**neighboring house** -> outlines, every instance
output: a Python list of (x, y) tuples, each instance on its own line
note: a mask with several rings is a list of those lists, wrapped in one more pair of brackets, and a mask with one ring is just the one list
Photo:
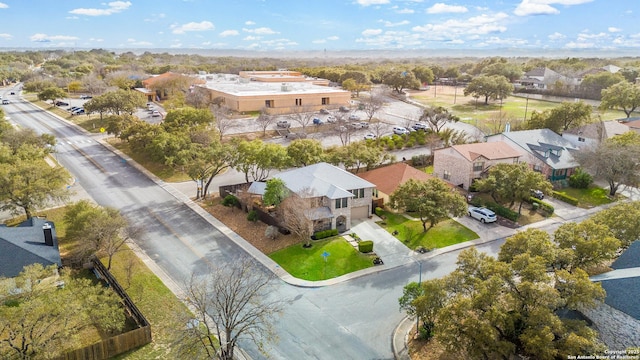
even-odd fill
[(390, 195), (401, 185), (411, 179), (422, 181), (427, 180), (434, 177), (424, 172), (410, 166), (402, 162), (398, 162), (390, 165), (381, 167), (376, 169), (357, 174), (357, 176), (375, 185), (373, 192), (373, 201), (380, 207), (389, 202)]
[(543, 89), (541, 90), (553, 89), (554, 85), (560, 82), (564, 86), (574, 86), (578, 85), (577, 79), (572, 78), (565, 76), (545, 67), (538, 67), (526, 72), (520, 80), (516, 81), (516, 83), (523, 87), (531, 89)]
[[(335, 166), (325, 163), (316, 164), (279, 173), (275, 177), (281, 179), (290, 191), (304, 198), (308, 198), (311, 204), (311, 208), (307, 210), (305, 214), (312, 224), (314, 232), (329, 229), (337, 229), (341, 232), (351, 229), (351, 221), (355, 219), (361, 219), (369, 217), (372, 213), (372, 194), (375, 188), (374, 184)], [(254, 182), (247, 191), (251, 194), (264, 194), (264, 186)]]
[(572, 155), (572, 151), (576, 151), (578, 149), (568, 140), (548, 129), (537, 129), (531, 130), (508, 132), (492, 135), (486, 137), (487, 142), (493, 143), (501, 141), (505, 142), (518, 151), (521, 155), (520, 162), (526, 162), (535, 171), (541, 172), (551, 181), (565, 180), (572, 174), (579, 165)]
[(612, 137), (626, 133), (630, 130), (628, 125), (612, 119), (611, 121), (597, 122), (585, 125), (580, 127), (569, 129), (563, 132), (562, 137), (568, 140), (576, 147), (580, 149), (592, 148), (597, 146), (603, 141)]
[(15, 227), (8, 227), (4, 225), (0, 225), (0, 277), (4, 277), (11, 278), (17, 276), (22, 271), (25, 266), (39, 263), (46, 267), (50, 265), (55, 264), (61, 267), (62, 265), (55, 228), (51, 222), (38, 218), (32, 218)]
[(433, 175), (461, 188), (468, 190), (470, 185), (477, 179), (481, 178), (494, 165), (500, 163), (507, 163), (509, 164), (518, 163), (521, 153), (505, 142), (501, 141), (487, 143), (480, 143), (457, 145), (441, 149), (434, 151), (434, 168)]
[(350, 105), (351, 92), (334, 87), (324, 86), (328, 84), (328, 80), (306, 77), (299, 72), (285, 71), (273, 71), (269, 72), (253, 71), (243, 71), (239, 75), (227, 74), (211, 74), (199, 75), (205, 83), (196, 87), (197, 91), (205, 91), (208, 95), (210, 100), (221, 99), (223, 105), (233, 111), (239, 112), (260, 111), (264, 110), (270, 114), (286, 114), (301, 110), (308, 111), (316, 111), (322, 108), (336, 108)]

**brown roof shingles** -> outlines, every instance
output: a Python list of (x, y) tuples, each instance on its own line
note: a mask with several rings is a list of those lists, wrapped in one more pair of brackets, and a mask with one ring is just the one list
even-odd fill
[(519, 152), (504, 142), (498, 141), (499, 142), (466, 144), (451, 146), (453, 148), (469, 161), (473, 161), (479, 157), (482, 156), (489, 160), (494, 160), (512, 158), (516, 158), (520, 156)]
[(394, 192), (398, 186), (404, 183), (410, 179), (425, 180), (432, 178), (432, 176), (424, 172), (410, 166), (402, 162), (399, 162), (394, 164), (368, 171), (357, 175), (363, 179), (375, 184), (377, 189), (381, 192), (386, 194), (390, 194)]

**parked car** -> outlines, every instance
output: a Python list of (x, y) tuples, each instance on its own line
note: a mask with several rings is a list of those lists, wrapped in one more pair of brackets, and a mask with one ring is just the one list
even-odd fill
[(285, 137), (288, 139), (292, 140), (299, 139), (303, 139), (307, 137), (307, 134), (302, 132), (297, 133), (293, 132), (289, 132)]
[(66, 109), (67, 111), (72, 112), (76, 110), (82, 108), (78, 106), (72, 106), (74, 107), (70, 107)]
[(82, 95), (81, 94), (80, 99), (92, 99), (92, 96), (90, 95)]
[(417, 131), (419, 130), (426, 131), (428, 127), (425, 124), (421, 123), (417, 123), (413, 125), (412, 128)]
[(291, 126), (291, 124), (286, 120), (279, 120), (278, 122), (277, 120), (276, 126), (280, 128), (290, 128)]
[(483, 207), (468, 206), (468, 212), (469, 216), (473, 218), (478, 220), (483, 223), (489, 223), (497, 221), (496, 215), (493, 211)]
[(15, 92), (12, 91), (11, 93), (10, 91), (10, 95), (15, 95)]
[(360, 117), (359, 116), (355, 114), (351, 114), (348, 119), (351, 120), (360, 120)]
[(365, 140), (374, 140), (378, 137), (374, 134), (370, 133), (368, 135), (367, 133), (364, 137)]
[(314, 118), (313, 120), (313, 124), (317, 125), (321, 125), (325, 123), (319, 118)]
[(361, 122), (359, 123), (362, 128), (367, 128), (369, 127), (369, 123), (367, 122)]
[(409, 130), (403, 127), (394, 127), (393, 129), (393, 133), (398, 135), (402, 135), (409, 134)]
[(78, 115), (85, 114), (85, 110), (82, 108), (78, 108), (80, 109), (77, 109), (71, 112), (72, 115)]
[(351, 110), (348, 107), (344, 106), (340, 106), (339, 109), (339, 111), (344, 112), (348, 112)]
[(330, 113), (327, 109), (323, 108), (321, 109), (320, 110), (320, 114), (330, 114)]
[(3, 105), (9, 104), (10, 103), (9, 100), (5, 99), (3, 99), (2, 102)]
[(335, 123), (337, 120), (335, 116), (329, 115), (331, 116), (327, 116), (326, 121), (329, 123)]
[(531, 189), (530, 194), (531, 192), (531, 196), (540, 200), (543, 200), (544, 198), (544, 193), (542, 191), (538, 190)]
[(56, 101), (55, 104), (57, 106), (69, 106), (69, 103), (62, 101)]
[(155, 110), (151, 113), (152, 118), (153, 117), (160, 117), (161, 115), (159, 111)]

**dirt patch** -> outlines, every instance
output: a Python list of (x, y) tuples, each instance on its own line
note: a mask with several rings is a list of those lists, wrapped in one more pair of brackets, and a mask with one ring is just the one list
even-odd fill
[(285, 235), (281, 234), (274, 240), (269, 239), (265, 236), (265, 232), (267, 225), (259, 221), (253, 222), (247, 220), (247, 213), (238, 208), (232, 207), (226, 207), (221, 204), (221, 199), (218, 197), (206, 201), (206, 203), (199, 203), (207, 212), (223, 223), (266, 255), (300, 242), (291, 235)]

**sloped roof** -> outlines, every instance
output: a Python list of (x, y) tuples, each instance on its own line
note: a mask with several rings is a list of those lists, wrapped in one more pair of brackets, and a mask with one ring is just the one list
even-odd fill
[(452, 146), (452, 148), (458, 152), (469, 161), (473, 161), (481, 156), (489, 160), (495, 160), (520, 157), (520, 153), (508, 144), (502, 141), (497, 141), (499, 142), (465, 144)]
[[(506, 132), (488, 137), (502, 136), (512, 141), (525, 151), (532, 154), (552, 168), (559, 169), (573, 168), (579, 166), (570, 152), (577, 150), (573, 144), (567, 139), (548, 129), (535, 129), (522, 131)], [(550, 150), (559, 151), (559, 155), (551, 153)]]
[(544, 77), (554, 75), (559, 75), (558, 73), (548, 68), (544, 67), (538, 67), (529, 71), (524, 74), (525, 77), (534, 77), (532, 76), (540, 77), (540, 76)]
[[(304, 197), (317, 197), (324, 196), (330, 199), (335, 199), (349, 197), (354, 197), (350, 190), (365, 188), (373, 188), (375, 185), (361, 178), (335, 166), (323, 162), (295, 169), (280, 173), (275, 176), (283, 181), (288, 189)], [(308, 189), (311, 193), (309, 194), (303, 193)]]
[(633, 129), (640, 129), (640, 119), (636, 119), (624, 123), (628, 128)]
[[(55, 229), (52, 222), (37, 218), (33, 218), (24, 222), (17, 227), (0, 226), (0, 276), (5, 277), (15, 277), (22, 271), (24, 266), (39, 263), (45, 266), (55, 264), (62, 266)], [(54, 246), (45, 245), (43, 227), (48, 223), (52, 228), (53, 242)]]
[(617, 135), (621, 135), (629, 130), (629, 126), (614, 120), (610, 120), (612, 121), (597, 122), (585, 125), (580, 127), (569, 129), (563, 132), (568, 134), (579, 135), (585, 138), (594, 139), (607, 139)]
[(432, 178), (432, 176), (410, 166), (402, 162), (397, 163), (382, 167), (359, 174), (357, 176), (374, 184), (378, 190), (386, 194), (391, 194), (402, 184), (403, 184), (410, 179), (425, 180)]

